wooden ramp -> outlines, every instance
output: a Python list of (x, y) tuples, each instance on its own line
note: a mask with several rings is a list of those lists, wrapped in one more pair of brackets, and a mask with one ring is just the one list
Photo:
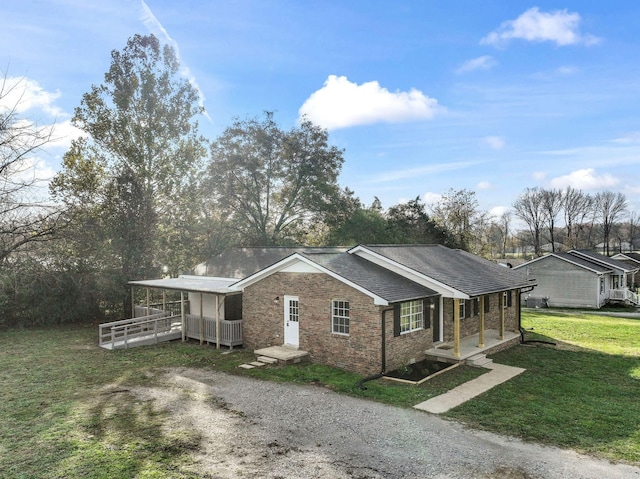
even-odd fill
[(167, 341), (178, 339), (182, 337), (182, 333), (181, 320), (180, 316), (171, 315), (163, 312), (158, 314), (108, 323), (101, 324), (99, 327), (99, 346), (110, 350), (121, 349), (156, 344)]

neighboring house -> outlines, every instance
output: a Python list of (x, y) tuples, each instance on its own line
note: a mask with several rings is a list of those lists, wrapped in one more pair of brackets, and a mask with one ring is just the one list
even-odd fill
[[(640, 253), (630, 252), (625, 253), (619, 253), (612, 256), (612, 259), (618, 260), (623, 262), (627, 264), (633, 268), (640, 268)], [(636, 273), (632, 273), (627, 283), (628, 285), (633, 291), (637, 292), (639, 285), (639, 278), (637, 278)]]
[(528, 277), (536, 281), (537, 285), (534, 293), (527, 298), (527, 304), (541, 298), (546, 305), (553, 307), (593, 308), (597, 309), (608, 303), (617, 301), (638, 304), (638, 298), (636, 294), (628, 289), (627, 285), (631, 278), (638, 272), (639, 266), (633, 266), (627, 263), (592, 252), (581, 250), (574, 250), (564, 253), (551, 253), (535, 259), (518, 266), (514, 269), (526, 271)]
[[(178, 289), (189, 294), (192, 332), (186, 336), (204, 339), (205, 317), (219, 319), (213, 322), (221, 332), (226, 322), (225, 313), (241, 311), (243, 347), (254, 350), (275, 346), (285, 346), (307, 352), (311, 361), (366, 374), (389, 371), (432, 355), (460, 360), (491, 348), (496, 351), (519, 341), (520, 313), (520, 293), (530, 291), (535, 284), (521, 271), (505, 268), (472, 254), (438, 245), (361, 245), (351, 248), (245, 248), (228, 251), (196, 267), (191, 276), (169, 280), (134, 281), (130, 284), (139, 287)], [(200, 321), (200, 331), (192, 330)]]

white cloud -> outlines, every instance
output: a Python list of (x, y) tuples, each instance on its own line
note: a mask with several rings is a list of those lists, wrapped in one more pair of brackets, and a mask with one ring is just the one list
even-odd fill
[(578, 28), (582, 17), (577, 13), (570, 13), (566, 9), (549, 12), (542, 12), (536, 7), (532, 7), (514, 20), (509, 20), (502, 23), (499, 28), (481, 39), (481, 44), (500, 46), (512, 39), (521, 39), (533, 42), (542, 42), (547, 41), (554, 42), (559, 46), (578, 44), (593, 45), (601, 40), (591, 35), (581, 35)]
[(470, 167), (480, 163), (481, 162), (458, 162), (454, 163), (442, 163), (434, 164), (413, 168), (384, 172), (377, 175), (370, 180), (373, 183), (381, 183), (419, 177), (424, 175), (449, 171), (454, 171)]
[(489, 214), (496, 218), (500, 218), (503, 214), (511, 210), (509, 209), (511, 208), (504, 206), (497, 206), (495, 207), (494, 207), (489, 210)]
[(488, 70), (492, 68), (496, 65), (496, 62), (491, 56), (486, 55), (476, 58), (472, 59), (465, 62), (459, 67), (454, 71), (458, 74), (462, 74), (477, 70)]
[(21, 114), (31, 110), (38, 109), (52, 116), (63, 116), (62, 110), (54, 105), (55, 101), (62, 95), (59, 91), (53, 92), (49, 92), (42, 88), (37, 82), (26, 77), (8, 77), (3, 80), (0, 78), (0, 109), (9, 110), (15, 109), (16, 113)]
[(610, 141), (614, 143), (625, 144), (633, 144), (640, 143), (640, 131), (636, 131), (634, 132), (630, 132), (625, 134), (618, 138), (612, 140)]
[(428, 97), (418, 90), (412, 89), (408, 92), (390, 92), (376, 81), (367, 82), (360, 85), (349, 81), (346, 76), (329, 75), (322, 88), (312, 93), (299, 110), (300, 117), (305, 116), (313, 122), (329, 130), (367, 124), (382, 122), (396, 123), (417, 120), (432, 119), (440, 109), (436, 100)]
[(70, 147), (72, 141), (78, 138), (87, 136), (86, 132), (72, 125), (71, 121), (67, 120), (67, 121), (57, 123), (46, 127), (51, 129), (51, 137), (52, 139), (49, 145), (66, 149)]
[(437, 193), (431, 192), (426, 192), (423, 196), (423, 202), (424, 202), (426, 206), (434, 206), (442, 199), (442, 195)]
[[(178, 43), (172, 38), (162, 24), (153, 13), (144, 0), (140, 0), (140, 20), (144, 23), (148, 30), (173, 48), (175, 52), (181, 68), (181, 75), (184, 76), (198, 93), (199, 97), (198, 103), (200, 107), (204, 108), (205, 97), (198, 84), (195, 77), (187, 66), (181, 61)], [(210, 121), (213, 121), (205, 109), (204, 114)]]
[(484, 138), (483, 139), (483, 143), (487, 145), (491, 148), (497, 150), (503, 149), (505, 145), (505, 141), (502, 137), (496, 136), (489, 136)]
[(561, 189), (570, 186), (577, 189), (592, 190), (612, 187), (618, 185), (620, 180), (611, 175), (606, 173), (599, 176), (593, 168), (587, 168), (574, 171), (566, 175), (554, 178), (550, 180), (550, 184), (552, 187)]
[(547, 173), (542, 171), (537, 171), (532, 173), (532, 178), (538, 181), (542, 181), (546, 179), (547, 175)]
[(476, 185), (476, 189), (481, 190), (488, 190), (493, 188), (493, 185), (488, 181), (481, 181)]

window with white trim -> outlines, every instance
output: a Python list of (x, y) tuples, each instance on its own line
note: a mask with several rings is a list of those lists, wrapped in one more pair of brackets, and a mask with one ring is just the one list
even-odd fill
[(466, 309), (466, 301), (464, 300), (459, 300), (459, 317), (460, 319), (464, 319), (466, 316), (465, 317)]
[(414, 300), (416, 301), (403, 302), (400, 306), (400, 330), (401, 334), (418, 330), (424, 328), (423, 301), (421, 300)]
[(332, 300), (332, 333), (348, 335), (350, 327), (350, 320), (349, 301), (339, 300)]

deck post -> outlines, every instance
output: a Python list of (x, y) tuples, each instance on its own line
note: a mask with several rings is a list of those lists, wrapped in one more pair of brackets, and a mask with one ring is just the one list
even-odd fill
[(478, 347), (484, 347), (485, 337), (484, 332), (485, 334), (485, 297), (483, 294), (480, 298), (480, 323), (479, 336)]
[(181, 321), (182, 339), (183, 343), (186, 339), (186, 335), (185, 314), (184, 295), (184, 291), (181, 291)]
[(219, 304), (219, 295), (217, 294), (215, 295), (216, 317), (216, 349), (220, 350), (220, 318), (219, 309), (220, 305)]
[(135, 312), (135, 305), (134, 290), (134, 286), (132, 285), (130, 289), (131, 301), (131, 312), (132, 318), (135, 318), (136, 317)]
[(454, 297), (453, 304), (453, 311), (454, 323), (453, 327), (454, 339), (454, 345), (453, 356), (459, 359), (460, 355), (460, 311), (459, 306), (460, 300)]
[(201, 346), (204, 342), (204, 329), (203, 308), (203, 293), (200, 293), (200, 313), (199, 324), (200, 342)]
[(500, 320), (500, 324), (499, 339), (502, 340), (504, 339), (505, 321), (505, 295), (506, 294), (503, 293), (499, 294), (499, 300)]
[(162, 292), (163, 310), (163, 312), (166, 312), (166, 290), (163, 289)]
[(150, 288), (146, 288), (146, 314), (147, 316), (151, 314), (150, 311)]

